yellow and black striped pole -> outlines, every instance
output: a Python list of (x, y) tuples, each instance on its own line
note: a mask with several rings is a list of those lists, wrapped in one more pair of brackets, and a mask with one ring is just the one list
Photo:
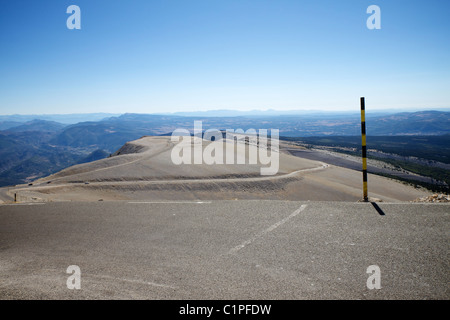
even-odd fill
[(361, 122), (362, 144), (362, 151), (363, 173), (363, 197), (365, 202), (368, 202), (368, 196), (367, 175), (367, 156), (366, 139), (366, 135), (365, 114), (365, 98), (361, 96), (360, 100), (361, 106)]

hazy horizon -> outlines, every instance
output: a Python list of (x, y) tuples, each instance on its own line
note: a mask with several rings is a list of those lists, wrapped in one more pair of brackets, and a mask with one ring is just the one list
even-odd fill
[[(158, 115), (174, 115), (200, 113), (211, 113), (211, 117), (215, 111), (219, 113), (223, 112), (241, 114), (279, 114), (311, 113), (328, 113), (332, 114), (347, 113), (352, 113), (359, 114), (360, 112), (359, 108), (354, 108), (354, 110), (344, 109), (346, 110), (339, 110), (321, 109), (317, 110), (313, 109), (292, 109), (288, 110), (270, 109), (251, 109), (247, 110), (225, 109), (219, 109), (191, 110), (168, 112), (154, 112), (150, 113), (140, 112), (133, 112), (127, 111), (111, 113), (109, 112), (86, 112), (54, 113), (16, 113), (6, 114), (0, 113), (0, 117), (27, 116), (69, 116), (94, 115), (98, 116), (103, 115), (107, 117), (112, 116), (118, 116), (126, 114)], [(411, 113), (418, 112), (427, 111), (450, 112), (450, 108), (441, 107), (439, 108), (411, 108), (397, 109), (393, 108), (381, 109), (366, 109), (366, 113), (398, 113), (407, 112)]]

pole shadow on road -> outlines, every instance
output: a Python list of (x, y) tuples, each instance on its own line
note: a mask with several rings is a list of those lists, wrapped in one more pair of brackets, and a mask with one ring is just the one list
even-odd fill
[(384, 216), (385, 214), (381, 208), (379, 207), (377, 203), (373, 202), (371, 202), (372, 205), (376, 210), (379, 214), (379, 215)]

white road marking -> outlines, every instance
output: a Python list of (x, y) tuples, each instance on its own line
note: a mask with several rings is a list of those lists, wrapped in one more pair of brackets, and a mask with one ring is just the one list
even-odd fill
[(253, 237), (228, 251), (228, 254), (234, 254), (248, 245), (252, 243), (259, 238), (272, 231), (278, 227), (284, 224), (291, 219), (296, 216), (301, 212), (308, 206), (306, 205), (302, 205), (301, 207), (285, 218), (276, 223), (272, 225), (268, 228), (253, 236)]
[(0, 206), (25, 206), (40, 205), (44, 205), (47, 203), (10, 203), (8, 204), (0, 204)]
[(134, 202), (127, 202), (130, 204), (208, 204), (213, 203), (210, 201), (159, 201), (149, 202), (141, 201), (136, 201)]

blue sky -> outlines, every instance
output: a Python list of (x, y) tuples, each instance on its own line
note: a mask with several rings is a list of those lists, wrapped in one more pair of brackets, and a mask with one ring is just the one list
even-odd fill
[[(105, 1), (101, 0), (37, 1), (10, 0), (2, 2), (0, 14), (0, 114), (28, 114), (101, 112), (122, 113), (126, 112), (149, 113), (224, 109), (247, 110), (257, 109), (294, 110), (358, 110), (359, 96), (366, 96), (367, 109), (425, 109), (450, 107), (450, 2), (438, 0), (419, 1), (405, 0), (307, 0), (125, 0)], [(67, 7), (74, 4), (81, 8), (81, 30), (70, 30), (66, 28)], [(381, 8), (381, 30), (368, 30), (366, 8), (373, 3)]]

